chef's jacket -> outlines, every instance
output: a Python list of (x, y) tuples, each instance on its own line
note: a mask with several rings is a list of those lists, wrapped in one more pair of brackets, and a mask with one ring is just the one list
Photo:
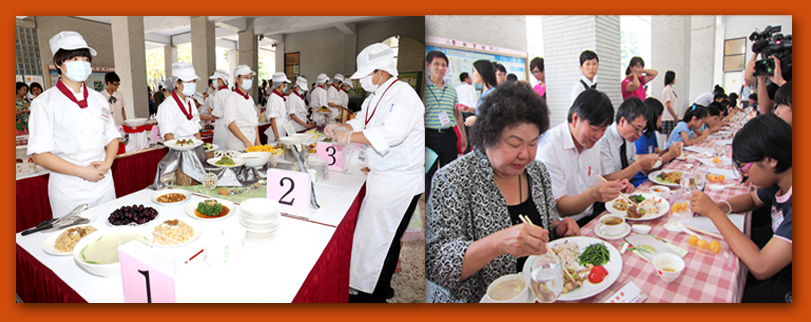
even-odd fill
[(225, 149), (226, 145), (226, 139), (228, 131), (227, 124), (219, 120), (224, 117), (225, 105), (226, 98), (233, 92), (225, 86), (221, 89), (219, 89), (208, 97), (213, 97), (211, 108), (212, 108), (211, 115), (219, 118), (215, 123), (212, 144), (218, 146), (218, 149)]
[(165, 138), (166, 134), (173, 134), (176, 139), (189, 139), (194, 137), (199, 131), (201, 127), (199, 123), (200, 120), (198, 111), (191, 97), (187, 97), (183, 99), (178, 95), (183, 105), (182, 108), (187, 111), (191, 110), (192, 116), (190, 121), (183, 112), (171, 94), (159, 106), (156, 118), (158, 122), (161, 137)]
[[(103, 162), (106, 158), (106, 146), (114, 140), (121, 137), (115, 126), (107, 101), (103, 95), (95, 91), (83, 87), (79, 94), (71, 92), (78, 101), (84, 98), (84, 90), (88, 90), (87, 107), (82, 109), (54, 86), (43, 93), (32, 102), (29, 123), (29, 139), (27, 149), (28, 155), (50, 153), (78, 166), (87, 166), (96, 161)], [(50, 202), (54, 217), (62, 217), (82, 203), (88, 203), (90, 207), (115, 199), (115, 189), (113, 184), (112, 173), (108, 171), (102, 180), (94, 183), (75, 176), (51, 172), (48, 189)]]
[(312, 91), (310, 102), (311, 118), (313, 122), (319, 125), (324, 125), (324, 116), (317, 112), (320, 107), (324, 106), (328, 106), (328, 100), (327, 91), (320, 87), (315, 87)]
[(340, 90), (339, 93), (339, 95), (341, 99), (341, 104), (338, 104), (344, 107), (348, 108), (349, 102), (349, 100), (348, 93), (342, 90)]
[[(287, 136), (286, 131), (283, 125), (284, 124), (289, 121), (289, 115), (285, 103), (285, 99), (274, 92), (269, 96), (266, 114), (269, 120), (275, 117), (276, 129), (279, 133), (279, 137)], [(268, 143), (276, 142), (273, 130), (273, 126), (271, 124), (265, 132), (268, 138)]]
[(247, 148), (241, 140), (229, 129), (231, 123), (235, 123), (244, 136), (252, 143), (256, 140), (256, 128), (258, 124), (254, 102), (250, 94), (247, 99), (242, 95), (236, 92), (232, 92), (227, 98), (225, 103), (227, 107), (223, 118), (221, 119), (227, 129), (226, 148), (229, 150), (234, 150), (239, 151)]
[[(293, 91), (291, 94), (287, 96), (286, 106), (288, 115), (296, 115), (297, 118), (303, 122), (307, 123), (307, 119), (308, 111), (303, 98)], [(294, 129), (298, 132), (308, 129), (294, 120), (291, 119)]]
[[(337, 104), (335, 105), (344, 106), (342, 103), (342, 99), (340, 94), (341, 90), (337, 89), (334, 85), (330, 85), (327, 91), (328, 103)], [(340, 109), (332, 107), (327, 105), (331, 112), (329, 116), (329, 123), (333, 123), (335, 118), (336, 117), (341, 114)]]

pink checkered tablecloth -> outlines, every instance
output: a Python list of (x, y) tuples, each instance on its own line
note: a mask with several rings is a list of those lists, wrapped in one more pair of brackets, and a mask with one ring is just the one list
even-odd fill
[[(663, 225), (669, 221), (673, 213), (669, 212), (664, 216), (655, 220), (636, 222), (628, 222), (648, 225), (652, 227), (650, 234), (689, 251), (684, 257), (685, 268), (677, 279), (670, 283), (664, 282), (656, 273), (653, 265), (630, 251), (626, 251), (622, 256), (623, 266), (620, 276), (609, 288), (597, 295), (578, 302), (589, 303), (598, 303), (606, 301), (628, 283), (632, 282), (648, 295), (646, 303), (668, 303), (672, 302), (683, 303), (725, 303), (740, 302), (747, 274), (747, 270), (725, 241), (709, 236), (700, 234), (700, 238), (709, 241), (718, 240), (723, 248), (719, 254), (702, 251), (688, 244), (688, 234), (671, 232), (664, 229)], [(739, 180), (727, 178), (725, 182), (735, 184), (720, 191), (713, 191), (708, 188), (704, 191), (715, 201), (724, 200), (750, 191), (749, 185), (738, 185)], [(687, 161), (675, 160), (664, 167), (665, 171), (688, 171)], [(593, 220), (581, 229), (581, 234), (585, 236), (596, 237), (594, 230), (599, 218), (608, 212), (604, 212), (601, 216)], [(679, 188), (671, 188), (676, 199), (669, 202), (687, 202), (690, 195), (682, 195)], [(710, 139), (696, 146), (712, 149), (719, 139)], [(749, 235), (751, 219), (751, 213), (747, 213), (745, 218), (745, 233)], [(647, 191), (650, 186), (654, 185), (650, 180), (637, 187), (638, 192)], [(607, 241), (620, 250), (625, 239)], [(688, 156), (697, 154), (685, 151)]]

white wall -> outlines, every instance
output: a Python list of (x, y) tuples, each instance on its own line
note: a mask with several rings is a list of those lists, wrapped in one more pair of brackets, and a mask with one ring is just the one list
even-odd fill
[(526, 22), (524, 16), (425, 16), (425, 35), (459, 40), (524, 51), (527, 51), (527, 41)]
[(665, 73), (669, 70), (675, 71), (676, 76), (675, 91), (678, 96), (677, 103), (674, 109), (679, 118), (686, 106), (693, 102), (688, 97), (688, 89), (690, 85), (690, 70), (691, 58), (690, 54), (691, 50), (690, 44), (691, 20), (689, 16), (651, 16), (651, 46), (652, 50), (650, 67), (658, 71), (658, 76), (650, 83), (652, 96), (660, 99), (664, 86)]
[(53, 16), (40, 16), (35, 18), (43, 72), (45, 81), (42, 85), (47, 89), (50, 85), (48, 78), (49, 71), (48, 66), (53, 64), (53, 55), (48, 41), (59, 32), (67, 30), (78, 32), (83, 37), (90, 47), (97, 51), (97, 56), (92, 57), (92, 61), (91, 65), (95, 67), (115, 67), (114, 60), (112, 40), (112, 29), (110, 25), (71, 17)]

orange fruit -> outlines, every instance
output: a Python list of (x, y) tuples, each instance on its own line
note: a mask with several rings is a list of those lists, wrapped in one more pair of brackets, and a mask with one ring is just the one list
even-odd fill
[(709, 243), (709, 250), (712, 252), (716, 254), (720, 253), (721, 249), (721, 246), (719, 242), (717, 241), (713, 241)]
[(721, 183), (725, 181), (725, 179), (724, 175), (718, 175), (718, 177), (717, 178), (719, 183)]
[(696, 244), (697, 247), (703, 250), (707, 250), (709, 246), (707, 241), (705, 240), (698, 240)]
[(696, 246), (699, 239), (697, 236), (693, 235), (691, 235), (688, 239), (688, 244), (692, 246)]

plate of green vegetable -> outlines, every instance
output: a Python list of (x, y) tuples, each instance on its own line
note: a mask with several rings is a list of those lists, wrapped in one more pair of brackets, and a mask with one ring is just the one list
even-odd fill
[[(621, 272), (623, 265), (622, 257), (617, 249), (611, 244), (597, 238), (582, 236), (574, 236), (554, 240), (547, 243), (547, 249), (551, 251), (556, 245), (567, 243), (572, 243), (576, 245), (578, 256), (574, 267), (570, 267), (569, 275), (582, 282), (579, 286), (564, 293), (559, 296), (558, 301), (576, 301), (592, 297), (604, 291), (612, 285), (618, 278)], [(594, 266), (602, 266), (607, 274), (599, 278), (600, 282), (592, 282), (590, 276)], [(535, 256), (530, 256), (527, 260), (523, 268), (524, 276), (530, 276), (530, 264)], [(565, 283), (568, 277), (564, 277)]]
[(189, 202), (187, 205), (185, 210), (187, 215), (198, 220), (211, 221), (221, 220), (229, 217), (237, 211), (237, 206), (229, 201), (218, 199), (206, 199), (198, 202)]

